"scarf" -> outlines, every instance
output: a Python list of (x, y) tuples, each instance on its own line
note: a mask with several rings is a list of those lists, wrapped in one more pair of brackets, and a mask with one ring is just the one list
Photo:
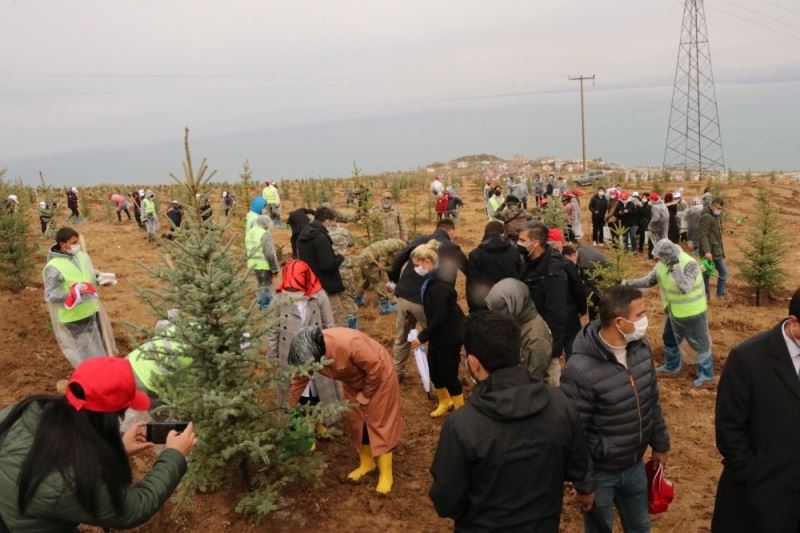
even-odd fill
[(284, 267), (281, 284), (276, 289), (277, 292), (282, 292), (287, 289), (299, 291), (303, 292), (307, 296), (312, 296), (322, 289), (321, 283), (308, 264), (300, 260), (293, 260), (287, 262)]
[(437, 270), (435, 269), (429, 272), (425, 277), (422, 285), (420, 291), (421, 300), (424, 302), (424, 297), (428, 286), (431, 281), (435, 275)]

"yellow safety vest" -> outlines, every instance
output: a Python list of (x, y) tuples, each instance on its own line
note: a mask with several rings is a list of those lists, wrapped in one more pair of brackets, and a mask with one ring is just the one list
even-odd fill
[[(77, 283), (95, 284), (94, 273), (88, 255), (82, 251), (74, 255), (78, 265), (66, 257), (55, 257), (48, 262), (47, 266), (52, 266), (58, 270), (63, 280), (61, 287), (67, 293), (71, 286)], [(58, 316), (61, 323), (72, 323), (89, 317), (98, 312), (100, 304), (96, 298), (89, 298), (69, 309), (61, 305), (58, 311)]]
[(489, 198), (489, 202), (488, 202), (493, 214), (497, 211), (498, 207), (502, 204), (502, 198), (494, 195), (493, 195)]
[(278, 199), (277, 188), (271, 185), (266, 187), (262, 191), (262, 195), (265, 199), (268, 205), (275, 205), (278, 203)]
[(142, 202), (142, 208), (144, 213), (147, 214), (155, 214), (156, 209), (153, 200), (149, 199), (150, 198), (145, 198)]
[[(130, 363), (134, 373), (146, 388), (152, 391), (156, 390), (155, 382), (156, 376), (164, 376), (165, 370), (150, 354), (156, 354), (176, 357), (176, 361), (179, 367), (184, 368), (188, 367), (193, 360), (189, 357), (179, 355), (184, 352), (184, 346), (167, 338), (157, 337), (152, 340), (142, 345), (128, 354), (127, 358)], [(174, 326), (164, 333), (174, 330)]]
[(247, 256), (247, 262), (248, 268), (256, 270), (263, 270), (267, 271), (271, 270), (270, 265), (266, 258), (261, 244), (263, 235), (268, 231), (260, 226), (254, 225), (245, 233), (245, 244)]
[[(684, 318), (699, 315), (707, 310), (707, 302), (702, 273), (699, 268), (694, 281), (694, 286), (690, 292), (683, 294), (670, 275), (667, 266), (660, 261), (656, 268), (657, 277), (664, 309), (676, 318)], [(695, 261), (692, 257), (682, 251), (679, 260), (679, 267), (683, 270), (687, 264)]]

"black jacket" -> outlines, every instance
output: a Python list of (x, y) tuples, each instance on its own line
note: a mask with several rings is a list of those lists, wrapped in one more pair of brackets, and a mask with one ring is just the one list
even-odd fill
[(652, 207), (649, 202), (645, 204), (643, 202), (637, 209), (639, 231), (644, 232), (649, 225), (650, 221), (652, 217)]
[[(560, 357), (564, 349), (565, 342), (580, 329), (579, 307), (576, 300), (576, 292), (570, 285), (572, 277), (568, 275), (565, 260), (558, 251), (548, 247), (539, 259), (533, 260), (526, 256), (525, 263), (520, 279), (528, 285), (531, 295), (537, 309), (547, 323), (552, 335), (552, 357)], [(585, 290), (583, 298), (585, 304)]]
[(638, 215), (635, 203), (631, 199), (627, 202), (619, 201), (616, 205), (614, 215), (619, 222), (621, 222), (622, 226), (626, 228), (634, 226), (638, 223)]
[(641, 461), (648, 445), (658, 452), (669, 451), (670, 444), (665, 420), (662, 412), (651, 349), (646, 339), (632, 342), (627, 345), (627, 369), (619, 363), (612, 352), (599, 337), (599, 320), (584, 327), (579, 333), (573, 345), (573, 353), (561, 376), (561, 390), (574, 402), (585, 431), (594, 470), (606, 472), (618, 472), (634, 466)]
[(466, 283), (467, 299), (469, 310), (473, 311), (486, 308), (485, 298), (492, 286), (501, 280), (507, 278), (518, 278), (523, 263), (518, 247), (499, 235), (494, 235), (485, 240), (469, 253), (467, 264)]
[(608, 208), (608, 200), (604, 197), (602, 198), (595, 194), (591, 199), (589, 203), (589, 209), (592, 215), (592, 220), (595, 220), (601, 223), (604, 219)]
[[(467, 405), (451, 414), (444, 423), (431, 470), (433, 481), (429, 494), (438, 515), (455, 519), (455, 531), (464, 532), (481, 531), (558, 533), (562, 503), (564, 481), (578, 481), (588, 477), (589, 460), (582, 428), (574, 408), (560, 390), (530, 379), (525, 367), (513, 367), (496, 371), (474, 388)], [(594, 490), (593, 482), (578, 487), (583, 494)]]
[(438, 271), (434, 271), (430, 280), (427, 285), (422, 303), (427, 323), (426, 327), (419, 333), (419, 339), (421, 343), (429, 342), (433, 345), (444, 346), (461, 345), (463, 341), (464, 314), (457, 302), (457, 293), (452, 283), (443, 280), (438, 277)]
[(300, 208), (291, 212), (290, 212), (287, 218), (287, 223), (291, 229), (290, 245), (291, 245), (293, 257), (297, 257), (297, 242), (299, 235), (303, 228), (309, 224), (311, 220), (308, 215), (313, 215), (314, 211), (307, 208)]
[(668, 205), (667, 207), (669, 214), (668, 236), (669, 240), (678, 245), (680, 238), (679, 224), (677, 217), (677, 205), (673, 204), (674, 205)]
[(458, 245), (451, 241), (448, 234), (443, 230), (437, 230), (430, 235), (417, 238), (395, 256), (391, 269), (388, 274), (388, 279), (396, 284), (395, 295), (411, 302), (421, 304), (420, 291), (424, 278), (415, 273), (410, 257), (416, 247), (433, 239), (440, 243), (439, 254), (439, 277), (454, 284), (459, 270), (466, 271), (466, 258)]
[(722, 455), (724, 468), (719, 481), (711, 531), (722, 533), (754, 532), (771, 533), (795, 533), (800, 530), (800, 428), (800, 383), (783, 336), (781, 323), (770, 330), (744, 341), (730, 352), (718, 386), (715, 418), (717, 447)]
[(69, 209), (77, 209), (78, 207), (78, 199), (77, 194), (70, 190), (71, 191), (68, 191), (66, 195), (67, 199), (67, 205)]
[(320, 280), (323, 288), (328, 294), (337, 294), (345, 290), (339, 271), (339, 266), (344, 262), (344, 257), (334, 252), (327, 229), (318, 221), (312, 221), (303, 228), (298, 237), (298, 258), (307, 263)]

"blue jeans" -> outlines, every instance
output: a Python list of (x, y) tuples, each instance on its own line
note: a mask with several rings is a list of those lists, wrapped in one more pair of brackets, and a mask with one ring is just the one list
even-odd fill
[[(716, 294), (718, 298), (726, 296), (726, 282), (728, 275), (728, 271), (724, 261), (724, 259), (715, 259), (714, 261), (718, 274)], [(704, 273), (703, 275), (706, 293), (709, 298), (710, 296), (710, 277)]]
[(626, 228), (624, 240), (625, 249), (631, 251), (636, 251), (638, 248), (638, 243), (637, 236), (638, 226), (631, 226)]
[(683, 318), (676, 318), (667, 313), (665, 320), (662, 338), (665, 348), (664, 370), (671, 372), (677, 372), (682, 366), (681, 354), (679, 346), (684, 339), (697, 354), (697, 377), (705, 379), (713, 377), (713, 365), (710, 334), (708, 326), (707, 311), (695, 316)]
[[(610, 530), (613, 530), (613, 507), (617, 508), (625, 533), (650, 533), (651, 525), (648, 507), (648, 495), (647, 480), (643, 461), (623, 471), (611, 473), (603, 472), (595, 472), (596, 491), (594, 517), (601, 517)], [(584, 512), (584, 533), (598, 533), (598, 530), (588, 513)]]

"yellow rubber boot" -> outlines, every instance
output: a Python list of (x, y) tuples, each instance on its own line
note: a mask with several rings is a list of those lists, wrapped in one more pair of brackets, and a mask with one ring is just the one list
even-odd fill
[(446, 388), (442, 388), (440, 389), (435, 389), (436, 394), (439, 400), (438, 406), (435, 410), (430, 413), (430, 416), (434, 418), (440, 417), (447, 413), (453, 406), (453, 403), (449, 394)]
[(360, 466), (356, 469), (348, 474), (348, 479), (352, 481), (358, 481), (365, 475), (375, 470), (376, 466), (375, 462), (372, 456), (370, 445), (362, 445), (360, 449)]
[(456, 409), (457, 409), (464, 406), (464, 398), (463, 394), (458, 394), (460, 395), (452, 396), (451, 399), (455, 410)]
[(377, 461), (379, 473), (379, 480), (375, 491), (381, 494), (387, 494), (391, 491), (393, 484), (392, 452), (388, 452), (378, 457)]

